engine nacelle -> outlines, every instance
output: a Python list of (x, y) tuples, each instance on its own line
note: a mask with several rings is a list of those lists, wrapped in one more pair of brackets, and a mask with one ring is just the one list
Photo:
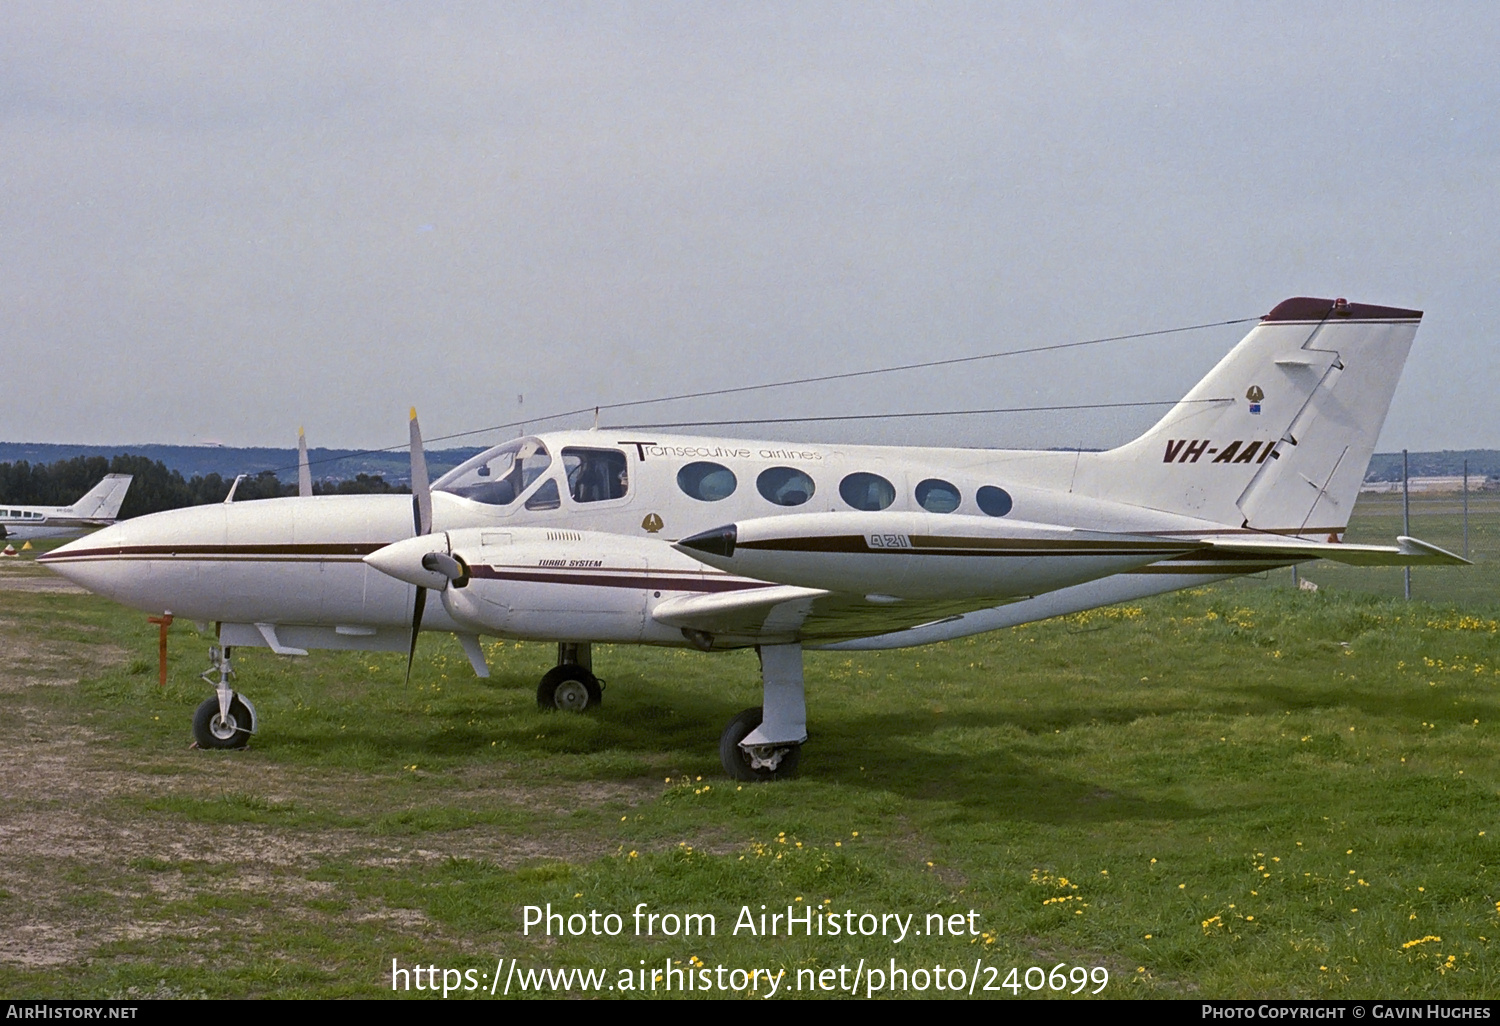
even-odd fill
[[(680, 630), (654, 622), (650, 614), (657, 601), (683, 594), (717, 590), (733, 578), (684, 555), (662, 541), (599, 533), (543, 528), (464, 528), (401, 541), (366, 557), (366, 563), (395, 578), (440, 591), (444, 609), (462, 631), (524, 639), (634, 643), (684, 644)], [(459, 576), (441, 560), (425, 559), (434, 552), (453, 560)]]

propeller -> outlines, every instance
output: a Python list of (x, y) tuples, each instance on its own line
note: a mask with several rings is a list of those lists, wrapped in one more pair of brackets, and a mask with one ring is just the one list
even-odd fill
[(406, 679), (409, 683), (429, 589), (444, 590), (451, 584), (462, 587), (469, 582), (469, 568), (462, 558), (452, 555), (447, 534), (443, 533), (441, 541), (432, 536), (432, 504), (430, 484), (416, 412), (413, 406), (410, 417), (412, 501), (414, 536), (386, 546), (364, 557), (364, 562), (397, 579), (413, 584), (415, 589)]

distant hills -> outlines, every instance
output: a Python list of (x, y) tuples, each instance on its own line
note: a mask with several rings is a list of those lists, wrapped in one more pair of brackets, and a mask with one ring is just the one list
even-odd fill
[[(1500, 477), (1500, 450), (1481, 450), (1446, 450), (1434, 452), (1410, 452), (1408, 456), (1409, 472), (1412, 477), (1460, 476), (1464, 468), (1464, 461), (1468, 460), (1468, 473), (1472, 479)], [(1376, 453), (1372, 458), (1364, 480), (1371, 481), (1400, 481), (1402, 477), (1402, 454), (1397, 453)]]
[[(238, 475), (274, 471), (282, 481), (296, 481), (297, 453), (293, 448), (157, 445), (77, 445), (0, 442), (0, 463), (48, 464), (81, 456), (99, 456), (108, 459), (124, 453), (157, 461), (189, 478), (216, 474), (231, 480)], [(309, 453), (310, 469), (315, 480), (343, 481), (355, 478), (357, 474), (379, 475), (392, 484), (410, 484), (409, 453), (404, 449), (373, 453), (350, 449), (310, 448)], [(480, 447), (425, 451), (432, 478), (484, 450)]]
[[(254, 475), (271, 469), (284, 481), (295, 481), (297, 456), (295, 448), (157, 445), (76, 445), (0, 442), (0, 463), (28, 462), (46, 464), (83, 455), (109, 458), (126, 453), (160, 462), (188, 478), (216, 473), (229, 480), (242, 473)], [(312, 473), (315, 480), (341, 481), (353, 479), (357, 474), (378, 475), (393, 484), (409, 484), (409, 456), (405, 449), (375, 453), (349, 449), (312, 448), (309, 453)], [(1414, 477), (1459, 475), (1467, 458), (1471, 478), (1500, 477), (1500, 450), (1480, 449), (1409, 453), (1410, 474)], [(483, 450), (481, 446), (427, 451), (427, 461), (433, 478)], [(1375, 453), (1365, 479), (1372, 481), (1399, 481), (1401, 477), (1401, 453)]]

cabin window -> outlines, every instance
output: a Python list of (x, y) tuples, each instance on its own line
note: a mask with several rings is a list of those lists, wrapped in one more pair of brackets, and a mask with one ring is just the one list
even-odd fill
[(551, 464), (551, 457), (543, 444), (537, 439), (522, 439), (485, 451), (444, 475), (434, 484), (433, 488), (489, 505), (506, 506), (515, 502)]
[(574, 502), (585, 503), (624, 498), (628, 490), (628, 471), (625, 452), (612, 449), (594, 449), (569, 447), (562, 450), (562, 458), (567, 477), (570, 494)]
[(525, 508), (530, 511), (554, 510), (560, 507), (559, 489), (555, 480), (549, 478), (528, 498), (525, 504)]
[(719, 501), (732, 495), (737, 487), (737, 478), (731, 469), (717, 463), (702, 461), (685, 465), (677, 472), (677, 482), (681, 491), (690, 497), (707, 502)]
[(839, 488), (840, 495), (847, 504), (855, 509), (865, 511), (876, 511), (885, 509), (893, 503), (895, 498), (895, 489), (891, 482), (879, 475), (867, 472), (856, 472), (845, 477), (841, 482)]
[(951, 483), (940, 479), (926, 479), (918, 484), (915, 490), (915, 496), (918, 504), (925, 510), (936, 513), (950, 513), (957, 509), (961, 501), (961, 495), (957, 487)]
[(976, 492), (976, 501), (981, 510), (986, 514), (993, 517), (1003, 517), (1011, 511), (1013, 504), (1011, 495), (1003, 489), (995, 486), (983, 486)]
[(761, 495), (770, 502), (782, 506), (797, 506), (809, 502), (815, 491), (815, 485), (811, 478), (802, 471), (788, 467), (772, 467), (762, 472), (757, 479), (757, 488)]

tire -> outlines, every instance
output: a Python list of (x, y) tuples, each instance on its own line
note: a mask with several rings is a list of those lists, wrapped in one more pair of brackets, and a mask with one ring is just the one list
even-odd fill
[(576, 665), (560, 665), (547, 672), (538, 685), (537, 700), (539, 708), (545, 711), (557, 711), (580, 712), (596, 708), (602, 703), (602, 688), (598, 680), (591, 672)]
[(219, 750), (242, 749), (248, 744), (254, 724), (254, 717), (247, 704), (236, 694), (229, 705), (228, 720), (220, 720), (218, 697), (213, 697), (204, 701), (197, 709), (193, 721), (193, 735), (199, 748)]
[(727, 774), (733, 779), (749, 782), (756, 782), (788, 779), (795, 776), (800, 758), (800, 744), (783, 746), (780, 760), (774, 769), (753, 766), (750, 754), (740, 747), (740, 742), (763, 723), (763, 711), (761, 706), (745, 710), (733, 718), (722, 733), (719, 747), (721, 763)]

